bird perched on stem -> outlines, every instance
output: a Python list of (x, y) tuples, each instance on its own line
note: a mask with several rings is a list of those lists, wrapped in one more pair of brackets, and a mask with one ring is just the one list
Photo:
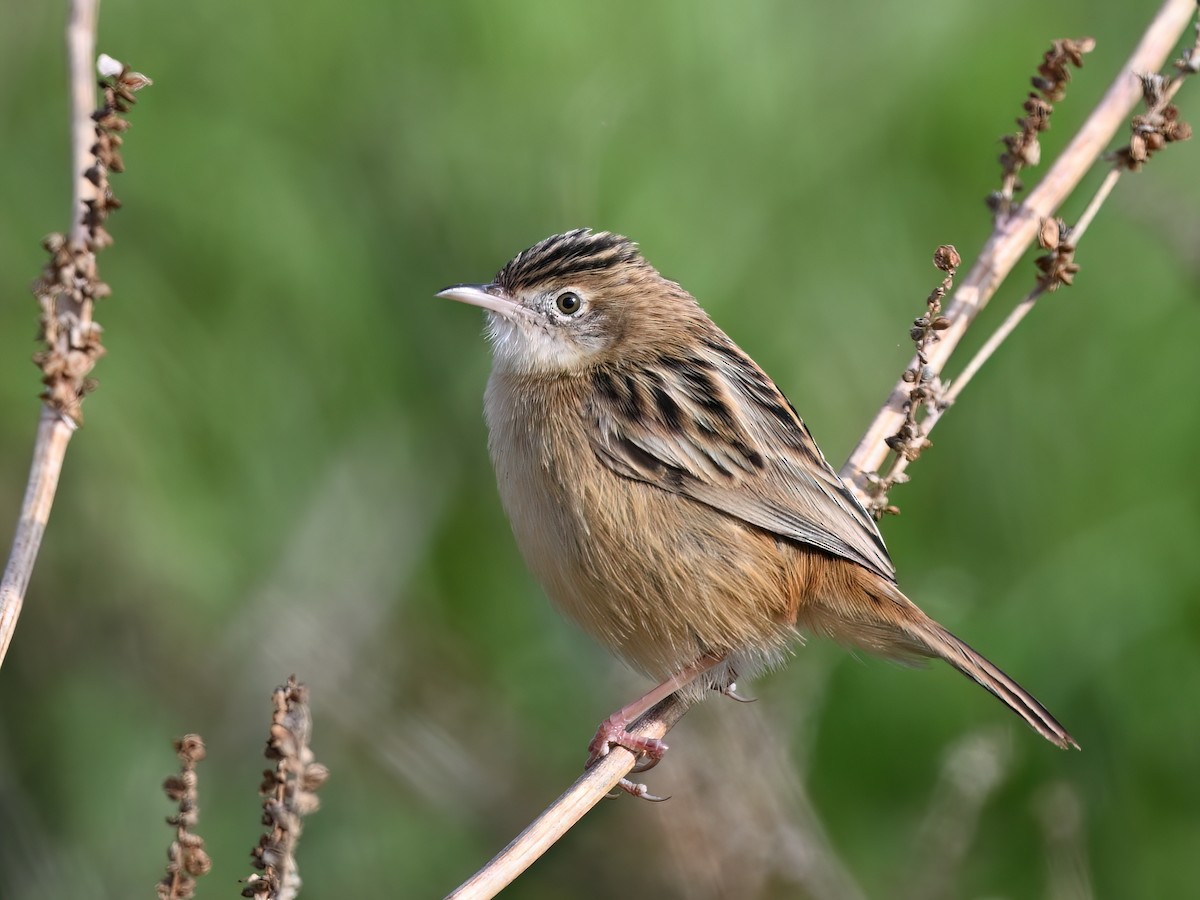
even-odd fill
[[(490, 451), (504, 508), (526, 563), (557, 607), (628, 664), (662, 683), (604, 721), (590, 744), (590, 764), (618, 744), (658, 761), (667, 745), (626, 731), (631, 722), (672, 692), (697, 701), (709, 688), (734, 696), (734, 682), (777, 663), (800, 632), (814, 632), (895, 659), (939, 657), (998, 697), (1042, 736), (1061, 748), (1078, 745), (1038, 701), (998, 668), (922, 612), (897, 587), (894, 568), (875, 523), (828, 464), (799, 415), (763, 370), (714, 324), (685, 289), (661, 276), (624, 236), (581, 229), (548, 238), (514, 257), (489, 284), (453, 286), (437, 295), (484, 308), (495, 361), (484, 399)], [(646, 796), (645, 786), (624, 782), (627, 791)]]

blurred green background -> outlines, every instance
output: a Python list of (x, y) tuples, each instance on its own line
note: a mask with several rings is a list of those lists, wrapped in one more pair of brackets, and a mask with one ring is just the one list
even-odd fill
[[(133, 113), (103, 274), (115, 293), (98, 311), (109, 349), (69, 456), (44, 549), (0, 684), (0, 897), (152, 897), (169, 837), (159, 782), (175, 765), (169, 740), (189, 730), (205, 735), (200, 828), (216, 861), (199, 896), (234, 896), (259, 833), (256, 789), (272, 688), (294, 670), (313, 690), (316, 753), (333, 771), (300, 848), (305, 897), (439, 896), (471, 874), (577, 775), (596, 722), (644, 686), (552, 612), (522, 566), (496, 498), (479, 407), (489, 362), (478, 313), (431, 297), (447, 283), (487, 280), (509, 256), (548, 234), (584, 224), (630, 234), (665, 274), (682, 282), (789, 393), (836, 465), (844, 458), (909, 357), (907, 328), (938, 278), (929, 261), (936, 244), (954, 242), (969, 265), (991, 225), (981, 199), (997, 185), (999, 143), (1051, 38), (1092, 34), (1099, 41), (1043, 142), (1049, 159), (1104, 90), (1155, 9), (1155, 4), (882, 2), (642, 3), (144, 3), (104, 0), (99, 47), (156, 79)], [(1082, 743), (1083, 753), (1058, 753), (945, 665), (914, 672), (813, 641), (783, 670), (747, 688), (756, 705), (710, 700), (674, 732), (669, 759), (646, 779), (669, 803), (605, 802), (510, 890), (510, 897), (1168, 897), (1194, 892), (1200, 804), (1200, 498), (1196, 474), (1200, 251), (1199, 144), (1171, 148), (1121, 185), (1080, 248), (1077, 285), (1044, 301), (947, 417), (884, 528), (907, 593), (1034, 691)], [(61, 3), (6, 3), (0, 38), (0, 205), (0, 539), (6, 547), (24, 486), (37, 411), (32, 280), (42, 266), (41, 235), (64, 228), (69, 198)], [(1033, 280), (1027, 261), (980, 323), (975, 344)], [(1191, 85), (1180, 95), (1185, 117), (1200, 117)]]

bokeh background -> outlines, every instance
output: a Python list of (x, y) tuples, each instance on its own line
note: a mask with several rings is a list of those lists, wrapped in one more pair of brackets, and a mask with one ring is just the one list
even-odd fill
[[(661, 271), (684, 283), (793, 398), (835, 464), (843, 460), (908, 358), (907, 327), (938, 278), (928, 261), (938, 243), (954, 242), (969, 264), (990, 227), (981, 199), (998, 184), (998, 140), (1019, 113), (1028, 78), (1053, 37), (1092, 35), (1099, 41), (1043, 142), (1047, 158), (1066, 141), (1135, 43), (1155, 4), (878, 2), (644, 3), (144, 3), (104, 0), (99, 47), (155, 78), (131, 116), (113, 245), (100, 262), (115, 295), (98, 310), (109, 350), (66, 465), (58, 502), (13, 648), (0, 675), (0, 897), (151, 897), (169, 837), (159, 783), (175, 766), (169, 740), (189, 730), (205, 735), (200, 828), (216, 861), (199, 896), (234, 896), (259, 832), (256, 791), (272, 688), (294, 670), (313, 690), (316, 753), (333, 771), (300, 847), (306, 897), (440, 896), (469, 875), (576, 776), (596, 722), (644, 685), (552, 612), (523, 568), (496, 499), (479, 407), (489, 362), (478, 313), (431, 297), (447, 283), (487, 279), (512, 254), (548, 234), (583, 224), (631, 234)], [(714, 698), (676, 729), (668, 761), (646, 777), (668, 803), (605, 802), (508, 892), (511, 897), (1169, 897), (1194, 893), (1200, 832), (1200, 503), (1195, 463), (1200, 430), (1200, 183), (1196, 143), (1171, 148), (1120, 187), (1081, 246), (1077, 285), (1044, 301), (943, 422), (884, 529), (907, 592), (1036, 693), (1081, 741), (1083, 753), (1058, 753), (947, 666), (911, 671), (814, 641), (784, 670), (745, 688), (760, 701), (747, 707)], [(8, 546), (38, 412), (31, 282), (42, 266), (41, 235), (66, 228), (68, 185), (61, 3), (9, 3), (0, 32), (0, 540)], [(1034, 278), (1026, 262), (976, 329), (976, 344)], [(1183, 89), (1185, 117), (1200, 118), (1195, 90)]]

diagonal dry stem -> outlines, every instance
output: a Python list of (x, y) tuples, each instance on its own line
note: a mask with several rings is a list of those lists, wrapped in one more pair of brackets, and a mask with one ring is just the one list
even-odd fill
[[(1002, 323), (976, 352), (956, 378), (948, 382), (937, 403), (930, 404), (926, 414), (914, 431), (913, 439), (927, 444), (928, 436), (947, 410), (957, 401), (966, 387), (1030, 312), (1042, 296), (1057, 287), (1056, 281), (1043, 275), (1036, 286), (1011, 310)], [(1115, 162), (1091, 198), (1076, 224), (1067, 231), (1061, 222), (1045, 222), (1041, 233), (1053, 233), (1052, 243), (1042, 243), (1046, 248), (1067, 250), (1070, 259), (1098, 213), (1111, 194), (1123, 173), (1131, 169), (1124, 162), (1128, 150), (1114, 154)], [(886, 506), (886, 487), (906, 480), (905, 471), (917, 456), (898, 453), (885, 475), (879, 478), (880, 496), (873, 498), (875, 508), (894, 509)], [(1180, 76), (1169, 82), (1158, 97), (1153, 112), (1168, 106), (1182, 85), (1188, 69), (1182, 69)], [(906, 425), (912, 422), (914, 402), (907, 411)], [(1195, 27), (1200, 34), (1200, 21)], [(1062, 236), (1061, 245), (1058, 238), (1061, 230)]]

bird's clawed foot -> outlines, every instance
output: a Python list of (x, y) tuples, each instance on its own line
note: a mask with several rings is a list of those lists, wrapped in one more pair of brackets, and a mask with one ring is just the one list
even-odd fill
[(622, 716), (613, 715), (603, 721), (589, 745), (589, 757), (585, 767), (589, 768), (608, 753), (611, 746), (621, 746), (637, 754), (642, 754), (651, 762), (647, 765), (642, 765), (637, 771), (645, 771), (662, 759), (669, 746), (660, 739), (632, 734), (625, 729), (628, 723)]
[[(632, 771), (637, 772), (647, 771), (658, 763), (666, 753), (668, 745), (660, 739), (633, 734), (626, 730), (628, 722), (621, 716), (615, 714), (602, 722), (589, 746), (589, 757), (585, 768), (590, 768), (609, 753), (611, 746), (621, 746), (639, 755), (640, 759)], [(616, 787), (634, 797), (657, 802), (667, 799), (650, 794), (646, 785), (622, 778)]]
[(756, 702), (757, 698), (749, 698), (737, 693), (736, 687), (736, 683), (732, 682), (723, 687), (714, 685), (712, 689), (729, 698), (742, 703), (749, 703)]
[[(621, 746), (639, 755), (639, 759), (631, 771), (640, 772), (650, 769), (662, 759), (669, 746), (660, 739), (634, 734), (627, 730), (629, 725), (668, 697), (687, 686), (724, 661), (724, 655), (707, 653), (698, 659), (610, 716), (602, 722), (589, 746), (588, 769), (610, 752), (611, 746)], [(655, 801), (665, 799), (649, 794), (645, 785), (622, 779), (617, 787), (634, 796)]]
[(644, 783), (634, 782), (623, 777), (618, 783), (617, 788), (620, 790), (615, 790), (607, 796), (614, 797), (619, 796), (619, 791), (625, 792), (634, 797), (652, 802), (662, 802), (671, 798), (667, 797), (662, 797), (649, 793), (648, 788)]

